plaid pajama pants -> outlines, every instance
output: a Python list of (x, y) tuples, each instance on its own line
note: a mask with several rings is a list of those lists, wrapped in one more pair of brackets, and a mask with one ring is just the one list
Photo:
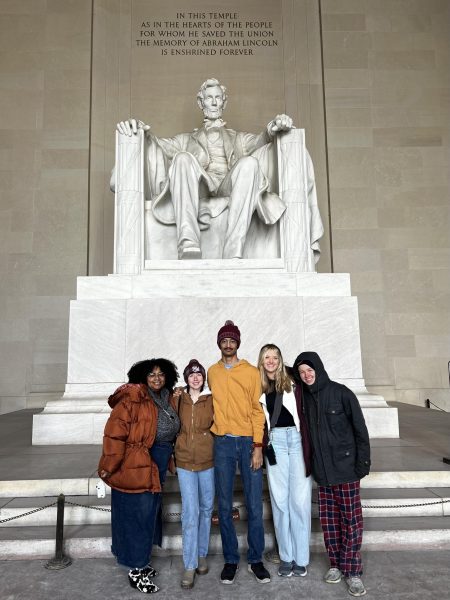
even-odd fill
[(363, 572), (360, 550), (362, 542), (363, 522), (360, 493), (360, 481), (330, 486), (319, 486), (319, 516), (324, 536), (324, 541), (330, 562), (330, 566), (340, 569), (345, 577), (356, 576), (361, 576)]

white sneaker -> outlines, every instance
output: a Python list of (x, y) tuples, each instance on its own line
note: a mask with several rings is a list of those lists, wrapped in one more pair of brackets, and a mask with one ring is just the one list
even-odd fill
[(350, 595), (357, 597), (365, 595), (366, 591), (363, 583), (360, 577), (357, 576), (347, 577), (346, 581), (348, 586), (348, 591)]
[(342, 575), (341, 571), (337, 568), (336, 568), (331, 567), (327, 572), (324, 577), (325, 582), (331, 584), (339, 583), (341, 581)]

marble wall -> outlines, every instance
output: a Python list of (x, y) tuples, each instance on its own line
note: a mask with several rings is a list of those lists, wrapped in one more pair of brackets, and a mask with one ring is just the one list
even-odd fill
[(77, 275), (86, 274), (87, 254), (91, 15), (91, 0), (1, 0), (0, 5), (0, 355), (0, 413), (41, 404), (50, 396), (62, 392), (66, 381), (66, 373), (69, 300), (75, 293)]
[[(314, 162), (320, 209), (324, 221), (328, 222), (328, 206), (319, 6), (317, 0), (229, 0), (220, 8), (210, 0), (196, 0), (194, 8), (179, 0), (169, 3), (165, 0), (152, 0), (150, 12), (148, 0), (95, 0), (92, 75), (92, 144), (90, 182), (89, 274), (101, 275), (112, 271), (114, 200), (109, 190), (110, 169), (114, 162), (114, 127), (117, 122), (134, 115), (149, 124), (157, 135), (170, 136), (183, 131), (190, 131), (201, 125), (202, 117), (195, 100), (199, 86), (207, 77), (218, 77), (227, 87), (229, 99), (224, 118), (229, 126), (239, 131), (260, 132), (277, 113), (284, 112), (292, 116), (296, 126), (306, 129), (306, 144)], [(242, 42), (254, 41), (269, 42), (277, 45), (238, 48), (253, 54), (235, 55), (205, 55), (183, 56), (170, 54), (177, 51), (191, 50), (191, 46), (141, 46), (137, 42), (190, 42), (196, 39), (187, 36), (196, 33), (228, 33), (228, 23), (242, 24), (241, 29), (232, 29), (243, 35)], [(321, 272), (329, 272), (331, 268), (330, 241), (327, 228), (322, 244)], [(192, 26), (184, 30), (183, 23), (201, 24), (209, 20), (212, 30)], [(266, 38), (247, 38), (248, 33), (256, 34), (261, 30), (274, 36)], [(223, 14), (225, 10), (232, 18), (203, 18), (202, 15)], [(185, 37), (159, 37), (160, 30), (169, 34), (186, 33)], [(247, 22), (265, 23), (263, 28), (246, 27)], [(230, 49), (212, 46), (211, 51), (218, 52)], [(161, 23), (161, 27), (145, 27), (155, 22)], [(225, 20), (225, 28), (215, 27)], [(145, 37), (144, 33), (155, 33), (154, 37)], [(199, 46), (200, 50), (209, 51), (209, 47)], [(185, 17), (178, 18), (180, 11)], [(227, 35), (226, 40), (235, 41)]]
[[(256, 130), (284, 98), (284, 107), (306, 131), (307, 143), (315, 163), (322, 214), (328, 225), (320, 271), (350, 272), (353, 292), (359, 300), (364, 378), (372, 390), (394, 399), (420, 404), (427, 398), (450, 410), (447, 362), (449, 358), (449, 233), (448, 212), (449, 2), (445, 0), (232, 0), (227, 6), (261, 11), (272, 18), (282, 46), (271, 55), (265, 80), (250, 75), (248, 58), (223, 60), (220, 66), (236, 97), (252, 92), (242, 103), (229, 106), (229, 124)], [(115, 122), (137, 110), (144, 118), (160, 113), (153, 125), (162, 133), (172, 133), (159, 109), (168, 102), (141, 72), (149, 68), (162, 75), (171, 96), (176, 90), (162, 62), (131, 49), (136, 18), (148, 5), (142, 0), (0, 0), (0, 356), (0, 413), (38, 404), (62, 392), (67, 376), (67, 343), (69, 299), (75, 295), (76, 275), (110, 273), (112, 262), (112, 198), (106, 186), (113, 157), (113, 129)], [(183, 103), (177, 117), (194, 127), (195, 108)], [(196, 73), (184, 62), (182, 83), (186, 86)], [(199, 71), (207, 77), (216, 65), (209, 56)], [(265, 98), (251, 96), (257, 84), (262, 84)], [(151, 5), (161, 11), (168, 3), (154, 0)], [(199, 10), (210, 2), (197, 0)]]
[(448, 410), (450, 406), (448, 363), (450, 355), (449, 309), (450, 305), (449, 250), (449, 56), (449, 1), (442, 0), (322, 0), (323, 46), (333, 260), (335, 272), (350, 272), (353, 293), (358, 294), (364, 370), (367, 385), (389, 398), (423, 405), (426, 398)]

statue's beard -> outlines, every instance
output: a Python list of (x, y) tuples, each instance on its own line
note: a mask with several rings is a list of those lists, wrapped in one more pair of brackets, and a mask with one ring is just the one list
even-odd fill
[(203, 113), (205, 118), (214, 120), (221, 117), (223, 113), (223, 109), (220, 107), (216, 107), (218, 108), (203, 108)]

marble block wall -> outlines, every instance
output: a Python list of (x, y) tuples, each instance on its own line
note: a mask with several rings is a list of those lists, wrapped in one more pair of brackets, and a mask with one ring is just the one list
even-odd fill
[[(359, 301), (363, 372), (368, 386), (387, 397), (423, 405), (425, 397), (450, 410), (447, 364), (450, 346), (448, 133), (450, 29), (448, 0), (283, 0), (247, 1), (231, 3), (275, 10), (283, 44), (270, 65), (277, 86), (264, 79), (264, 114), (279, 108), (278, 94), (285, 98), (285, 107), (306, 130), (307, 143), (315, 163), (322, 214), (329, 227), (319, 271), (350, 272), (353, 292)], [(45, 403), (49, 396), (58, 397), (66, 384), (69, 301), (74, 296), (77, 274), (107, 275), (112, 265), (112, 199), (107, 187), (113, 156), (113, 132), (115, 121), (146, 105), (134, 103), (132, 93), (142, 88), (150, 107), (159, 102), (141, 76), (148, 67), (143, 54), (130, 78), (129, 74), (132, 7), (146, 3), (125, 0), (4, 0), (0, 1), (0, 343), (0, 413)], [(225, 76), (231, 76), (235, 92), (260, 84), (258, 76), (235, 70), (250, 63), (238, 59), (225, 63)], [(252, 113), (254, 102), (247, 99), (235, 109), (230, 103), (230, 125), (243, 126), (250, 121), (250, 128), (261, 126), (261, 110)], [(184, 78), (211, 74), (213, 59), (199, 69), (190, 61)], [(176, 116), (191, 122), (196, 109), (184, 101)], [(167, 80), (171, 74), (155, 65)]]
[(181, 371), (191, 358), (196, 357), (208, 367), (220, 358), (216, 342), (217, 331), (229, 318), (241, 328), (242, 342), (239, 355), (255, 364), (262, 344), (273, 342), (281, 347), (287, 364), (292, 364), (298, 353), (304, 350), (314, 348), (320, 353), (331, 377), (348, 381), (352, 387), (361, 388), (363, 384), (359, 336), (357, 299), (351, 296), (348, 274), (311, 274), (263, 273), (202, 271), (200, 267), (208, 261), (196, 261), (190, 272), (152, 272), (142, 275), (79, 278), (77, 300), (71, 303), (71, 316), (67, 394), (76, 397), (78, 385), (83, 396), (94, 388), (86, 390), (84, 386), (99, 383), (99, 393), (112, 392), (114, 386), (126, 381), (126, 373), (133, 363), (143, 358), (166, 356), (175, 362)]
[(321, 0), (322, 14), (325, 108), (327, 127), (333, 264), (335, 272), (350, 272), (353, 292), (359, 301), (363, 370), (369, 389), (376, 390), (385, 397), (424, 406), (425, 398), (450, 411), (448, 362), (450, 358), (449, 195), (449, 29), (449, 2), (445, 0)]
[[(77, 300), (71, 303), (70, 320), (68, 380), (63, 398), (48, 403), (42, 413), (33, 416), (33, 444), (91, 444), (100, 442), (103, 428), (109, 412), (107, 397), (126, 380), (126, 373), (137, 360), (161, 356), (174, 360), (181, 374), (184, 366), (195, 357), (207, 368), (221, 358), (217, 343), (217, 332), (228, 318), (240, 327), (242, 343), (237, 354), (255, 364), (262, 344), (275, 343), (281, 347), (287, 364), (292, 364), (299, 352), (313, 348), (319, 353), (331, 378), (344, 383), (356, 393), (363, 409), (371, 437), (398, 437), (397, 409), (389, 408), (382, 397), (367, 393), (362, 371), (357, 299), (350, 295), (349, 277), (345, 274), (289, 273), (282, 270), (256, 270), (252, 260), (230, 260), (239, 267), (225, 272), (220, 268), (220, 261), (196, 260), (187, 262), (185, 270), (152, 270), (139, 275), (115, 275), (107, 277), (79, 277)], [(63, 425), (69, 421), (71, 425), (69, 429)], [(247, 263), (248, 273), (242, 266)]]
[(46, 399), (61, 392), (66, 381), (66, 373), (69, 300), (75, 293), (77, 275), (86, 273), (87, 243), (91, 5), (89, 0), (17, 0), (0, 2), (0, 327), (0, 413), (45, 403)]

